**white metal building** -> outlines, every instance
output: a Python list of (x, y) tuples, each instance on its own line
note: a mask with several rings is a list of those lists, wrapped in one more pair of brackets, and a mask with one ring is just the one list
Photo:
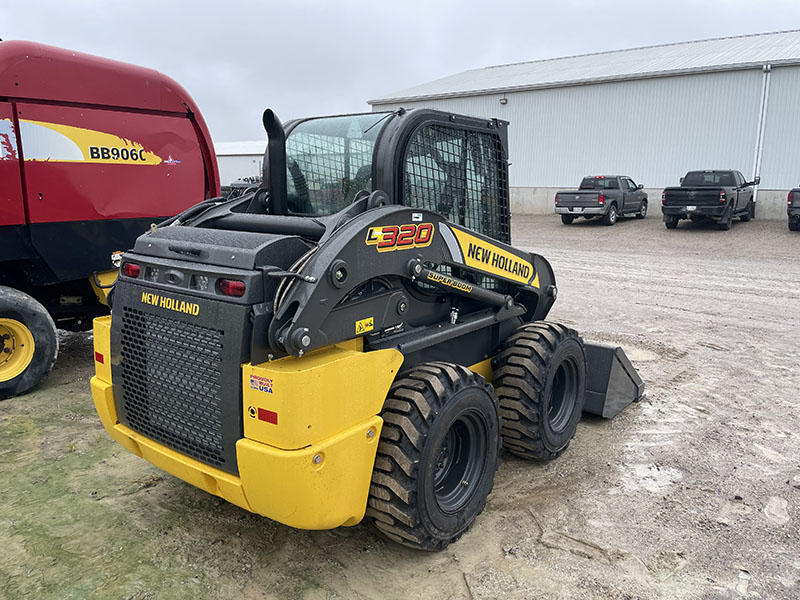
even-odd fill
[(552, 212), (552, 197), (557, 188), (575, 188), (583, 175), (625, 173), (652, 191), (651, 202), (660, 198), (660, 188), (677, 184), (684, 173), (692, 169), (725, 168), (738, 169), (748, 178), (761, 174), (757, 217), (785, 217), (785, 191), (800, 184), (800, 30), (697, 41), (512, 64), (466, 71), (369, 101), (374, 111), (424, 106), (509, 121), (512, 209), (518, 212)]
[(261, 141), (222, 142), (214, 144), (220, 175), (220, 181), (222, 185), (228, 185), (241, 178), (261, 176), (267, 141)]

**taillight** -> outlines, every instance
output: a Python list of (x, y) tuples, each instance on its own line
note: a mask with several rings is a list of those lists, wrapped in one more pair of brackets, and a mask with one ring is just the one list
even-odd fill
[(600, 205), (604, 205), (605, 201), (605, 198), (603, 194), (599, 194), (598, 198), (598, 202)]
[(791, 205), (793, 201), (793, 193), (791, 190), (788, 194), (787, 199), (787, 204)]
[(666, 202), (666, 193), (664, 192), (662, 192), (661, 198), (662, 204), (665, 204)]
[(245, 283), (239, 280), (221, 279), (219, 282), (219, 290), (224, 295), (235, 297), (241, 297), (245, 294), (246, 287)]
[(141, 269), (140, 265), (133, 263), (125, 262), (122, 267), (123, 274), (127, 276), (132, 278), (136, 278), (140, 275)]
[(721, 190), (719, 193), (719, 201), (720, 203), (724, 203), (726, 200), (726, 195), (725, 191)]
[(559, 201), (558, 195), (556, 194), (555, 196), (554, 203), (557, 205)]

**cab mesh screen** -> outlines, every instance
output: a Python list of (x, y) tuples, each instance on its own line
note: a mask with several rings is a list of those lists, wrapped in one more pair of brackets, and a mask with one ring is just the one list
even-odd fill
[(404, 187), (404, 205), (435, 211), (453, 222), (510, 244), (510, 217), (508, 209), (505, 157), (499, 137), (495, 135), (437, 125), (429, 125), (419, 130), (407, 148), (405, 160)]

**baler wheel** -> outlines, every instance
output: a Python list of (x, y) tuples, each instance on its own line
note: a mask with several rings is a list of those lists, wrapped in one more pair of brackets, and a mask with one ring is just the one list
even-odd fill
[(442, 362), (432, 362), (419, 365), (406, 373), (392, 385), (381, 415), (384, 421), (375, 464), (366, 514), (373, 518), (376, 527), (390, 539), (413, 548), (439, 551), (458, 539), (472, 524), (485, 505), (486, 499), (493, 486), (500, 444), (497, 404), (492, 388), (481, 376), (460, 365)]
[(55, 324), (46, 309), (32, 297), (20, 291), (0, 285), (0, 400), (22, 394), (28, 391), (41, 381), (49, 372), (54, 364), (58, 348)]
[(574, 435), (582, 413), (586, 381), (586, 363), (583, 342), (575, 331), (560, 324), (537, 322), (521, 326), (504, 343), (500, 352), (493, 362), (495, 388), (500, 407), (502, 440), (505, 447), (511, 453), (524, 458), (549, 460), (557, 457), (566, 449)]

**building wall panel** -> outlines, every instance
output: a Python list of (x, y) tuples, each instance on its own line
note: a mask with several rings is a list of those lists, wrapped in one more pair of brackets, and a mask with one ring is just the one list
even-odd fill
[[(740, 170), (747, 176), (751, 175), (758, 126), (762, 84), (761, 70), (746, 70), (535, 90), (506, 94), (507, 104), (501, 104), (499, 94), (402, 103), (404, 107), (424, 106), (485, 117), (498, 117), (512, 122), (509, 131), (511, 185), (517, 187), (559, 187), (576, 185), (582, 176), (589, 174), (626, 174), (651, 189), (675, 184), (687, 170), (701, 168), (731, 168)], [(397, 104), (373, 106), (374, 110), (397, 108)]]

